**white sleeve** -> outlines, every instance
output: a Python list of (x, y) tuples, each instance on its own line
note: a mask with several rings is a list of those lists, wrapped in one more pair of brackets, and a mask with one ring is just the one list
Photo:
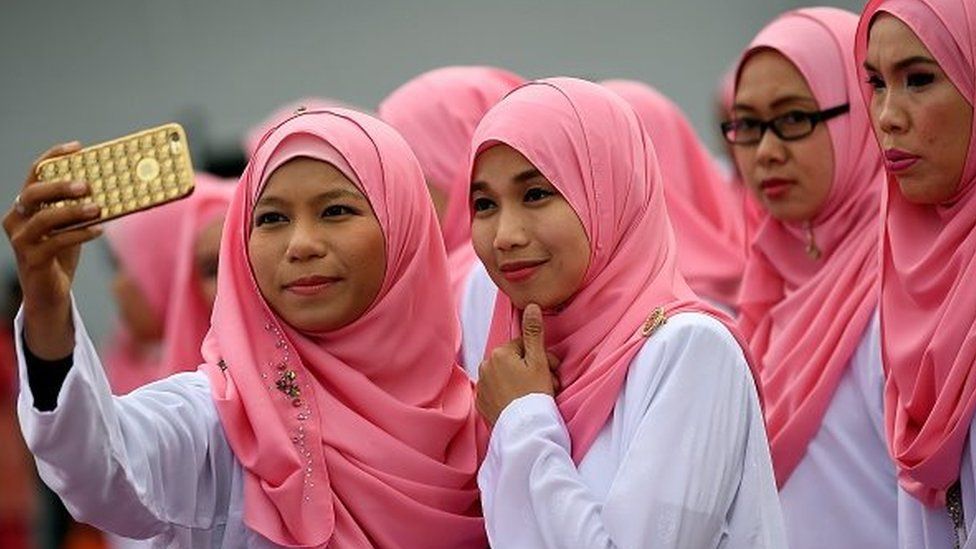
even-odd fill
[(73, 304), (72, 309), (75, 337), (72, 366), (62, 386), (54, 410), (45, 412), (35, 409), (28, 381), (22, 343), (23, 320), (21, 311), (15, 323), (20, 383), (18, 410), (23, 435), (34, 456), (42, 479), (59, 495), (75, 518), (116, 534), (139, 539), (170, 534), (182, 529), (210, 529), (223, 523), (233, 468), (232, 454), (222, 433), (205, 374), (198, 372), (178, 374), (139, 389), (123, 397), (113, 397), (96, 351)]
[[(682, 324), (676, 315), (674, 325), (651, 337), (632, 364), (624, 392), (616, 403), (613, 429), (623, 440), (621, 459), (604, 502), (590, 491), (570, 456), (570, 438), (553, 399), (537, 393), (515, 400), (503, 412), (492, 431), (488, 455), (479, 475), (488, 533), (494, 547), (606, 548), (739, 546), (735, 539), (749, 538), (750, 547), (779, 547), (778, 542), (766, 544), (767, 539), (781, 539), (782, 525), (755, 386), (738, 344), (721, 325), (702, 327), (702, 323)], [(751, 495), (742, 501), (739, 486), (746, 482), (762, 483), (763, 510)], [(750, 534), (734, 533), (732, 522), (749, 524)], [(735, 515), (757, 515), (768, 511), (768, 525), (762, 526), (763, 518), (744, 519)]]

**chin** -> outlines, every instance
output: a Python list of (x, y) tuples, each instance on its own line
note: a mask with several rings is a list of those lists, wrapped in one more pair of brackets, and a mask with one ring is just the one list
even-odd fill
[(904, 198), (909, 202), (918, 205), (937, 205), (945, 203), (951, 200), (954, 196), (956, 192), (955, 185), (950, 188), (941, 182), (932, 182), (913, 180), (909, 178), (900, 179), (896, 178), (898, 182), (900, 191)]

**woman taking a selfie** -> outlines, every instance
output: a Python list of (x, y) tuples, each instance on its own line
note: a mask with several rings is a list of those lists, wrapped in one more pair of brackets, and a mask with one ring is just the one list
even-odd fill
[[(3, 223), (17, 256), (25, 303), (17, 324), (22, 387), (19, 404), (22, 428), (42, 475), (78, 518), (125, 537), (154, 538), (163, 545), (192, 547), (483, 547), (485, 542), (475, 480), (481, 450), (470, 382), (454, 361), (459, 333), (449, 297), (445, 254), (419, 166), (404, 142), (392, 129), (368, 116), (340, 108), (295, 115), (269, 132), (259, 146), (232, 198), (221, 245), (217, 297), (199, 371), (177, 374), (120, 398), (111, 397), (97, 356), (69, 293), (81, 243), (97, 236), (101, 229), (88, 228), (51, 235), (53, 229), (99, 214), (80, 207), (38, 209), (41, 204), (86, 193), (84, 185), (36, 183), (31, 176)], [(77, 144), (54, 148), (46, 157), (71, 152)]]

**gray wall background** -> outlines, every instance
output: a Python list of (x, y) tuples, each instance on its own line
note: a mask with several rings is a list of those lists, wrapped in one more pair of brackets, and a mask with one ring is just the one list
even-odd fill
[[(90, 144), (172, 119), (185, 123), (196, 148), (234, 144), (245, 129), (281, 104), (306, 95), (329, 96), (370, 108), (405, 80), (425, 70), (449, 64), (493, 64), (532, 77), (571, 75), (595, 79), (632, 78), (651, 83), (676, 100), (713, 147), (717, 146), (712, 117), (712, 97), (718, 78), (748, 41), (768, 21), (782, 11), (809, 4), (794, 0), (628, 0), (586, 2), (578, 0), (420, 0), (339, 2), (331, 0), (175, 0), (157, 1), (91, 0), (80, 2), (5, 0), (0, 5), (0, 204), (4, 212), (15, 196), (33, 159), (53, 143), (77, 139)], [(99, 338), (107, 332), (115, 312), (106, 288), (110, 271), (96, 245), (88, 245), (74, 290), (91, 334)], [(858, 11), (864, 0), (829, 0), (821, 3)], [(0, 267), (13, 268), (9, 245), (4, 237), (0, 250)]]

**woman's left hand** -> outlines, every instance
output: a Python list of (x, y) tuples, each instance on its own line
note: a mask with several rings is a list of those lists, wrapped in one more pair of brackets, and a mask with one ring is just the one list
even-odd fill
[(522, 325), (522, 336), (494, 349), (489, 358), (482, 362), (479, 368), (479, 375), (476, 404), (479, 411), (488, 423), (493, 426), (501, 413), (511, 402), (523, 396), (533, 393), (541, 393), (554, 396), (558, 388), (558, 379), (555, 373), (559, 361), (545, 349), (542, 312), (537, 304), (529, 304), (523, 312)]

